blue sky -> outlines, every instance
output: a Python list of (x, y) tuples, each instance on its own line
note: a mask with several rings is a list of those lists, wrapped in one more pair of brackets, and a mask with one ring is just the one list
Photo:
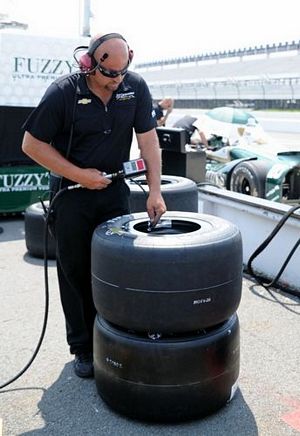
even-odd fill
[[(176, 0), (154, 0), (147, 2), (140, 0), (117, 0), (109, 1), (91, 0), (94, 16), (91, 20), (91, 33), (116, 31), (124, 34), (130, 45), (134, 49), (136, 62), (230, 49), (271, 43), (300, 40), (300, 32), (298, 8), (299, 0), (286, 0), (281, 3), (275, 2), (271, 3), (266, 0), (253, 0), (249, 2), (243, 2), (239, 0), (185, 0), (180, 2)], [(29, 24), (29, 32), (34, 34), (64, 36), (78, 36), (82, 27), (80, 20), (80, 13), (83, 0), (1, 0), (0, 12), (8, 12), (11, 18), (23, 20)]]

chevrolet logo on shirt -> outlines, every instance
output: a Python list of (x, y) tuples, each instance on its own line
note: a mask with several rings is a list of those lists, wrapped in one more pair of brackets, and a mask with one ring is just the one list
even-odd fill
[(78, 100), (78, 104), (85, 104), (83, 105), (91, 103), (92, 100), (87, 98), (83, 98), (80, 100)]

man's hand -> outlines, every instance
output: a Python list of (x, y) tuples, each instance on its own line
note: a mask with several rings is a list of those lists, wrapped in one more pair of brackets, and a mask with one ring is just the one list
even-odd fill
[(161, 194), (156, 195), (152, 194), (150, 194), (147, 201), (147, 210), (150, 220), (151, 224), (153, 227), (157, 224), (161, 217), (166, 211), (166, 206)]
[(82, 169), (80, 173), (80, 177), (78, 177), (78, 183), (82, 186), (89, 189), (94, 190), (98, 190), (105, 189), (111, 182), (111, 180), (105, 177), (102, 172), (94, 168), (89, 168), (85, 169)]

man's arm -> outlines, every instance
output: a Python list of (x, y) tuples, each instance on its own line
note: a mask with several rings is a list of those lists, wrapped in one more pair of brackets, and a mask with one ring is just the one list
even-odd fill
[(157, 121), (158, 126), (161, 127), (159, 126), (163, 126), (165, 125), (169, 115), (172, 111), (172, 109), (167, 109), (167, 110), (164, 116), (163, 116), (159, 119)]
[(196, 120), (193, 124), (193, 125), (197, 130), (199, 134), (201, 142), (205, 147), (208, 147), (208, 142), (206, 136), (204, 132), (203, 125), (205, 125), (205, 122), (203, 116), (202, 119), (196, 119)]
[(166, 98), (160, 102), (161, 108), (166, 111), (165, 115), (162, 115), (157, 121), (158, 126), (163, 126), (165, 125), (168, 118), (168, 117), (173, 110), (174, 104), (174, 100), (171, 98)]
[(206, 137), (203, 131), (198, 129), (199, 135), (201, 139), (201, 143), (206, 147), (208, 147), (208, 142)]
[(147, 202), (147, 211), (150, 219), (153, 225), (156, 225), (162, 215), (166, 210), (166, 206), (161, 194), (161, 152), (157, 135), (155, 129), (150, 130), (150, 131), (136, 135), (141, 155), (145, 162), (146, 163), (147, 171), (146, 175), (149, 188), (149, 196)]
[(24, 135), (22, 146), (23, 152), (33, 159), (36, 162), (42, 166), (53, 172), (85, 187), (89, 189), (102, 189), (108, 186), (112, 182), (103, 176), (101, 172), (94, 168), (83, 169), (73, 164), (66, 159), (50, 144), (39, 140), (26, 131)]

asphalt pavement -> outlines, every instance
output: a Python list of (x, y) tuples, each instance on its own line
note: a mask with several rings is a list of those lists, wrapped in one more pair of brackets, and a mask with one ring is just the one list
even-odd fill
[[(300, 346), (299, 299), (289, 294), (270, 293), (245, 276), (243, 283), (242, 301), (238, 309), (241, 338), (241, 356), (239, 386), (233, 400), (213, 415), (185, 423), (173, 424), (157, 424), (135, 421), (117, 414), (106, 405), (97, 393), (94, 380), (79, 379), (73, 374), (72, 361), (65, 339), (64, 322), (59, 300), (55, 261), (49, 261), (50, 304), (48, 324), (45, 337), (38, 355), (28, 370), (16, 381), (0, 391), (0, 427), (4, 436), (20, 435), (25, 436), (45, 435), (80, 436), (110, 435), (117, 436), (161, 435), (202, 436), (220, 435), (261, 436), (297, 436), (300, 431), (300, 375), (299, 366)], [(1, 273), (0, 292), (0, 335), (1, 339), (0, 384), (4, 383), (20, 371), (32, 356), (39, 338), (43, 321), (45, 301), (43, 260), (31, 257), (27, 252), (24, 239), (24, 217), (0, 218), (0, 226), (4, 229), (0, 236), (0, 269)]]

